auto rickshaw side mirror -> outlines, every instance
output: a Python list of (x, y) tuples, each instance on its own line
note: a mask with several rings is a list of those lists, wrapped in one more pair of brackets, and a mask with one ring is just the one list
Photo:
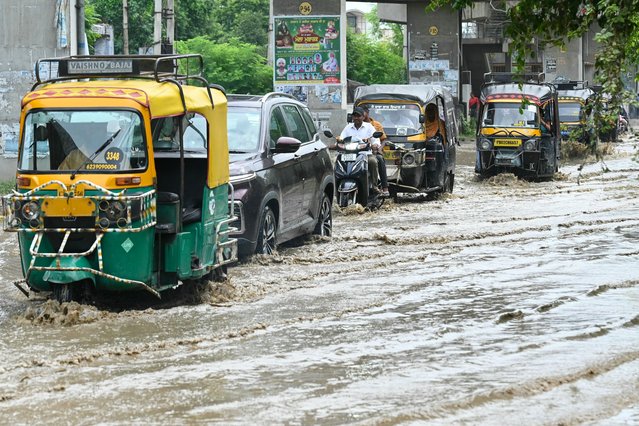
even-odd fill
[(351, 123), (352, 121), (352, 113), (348, 113), (347, 116), (347, 122)]
[(425, 115), (423, 114), (419, 114), (419, 123), (425, 123)]
[(487, 118), (483, 120), (483, 124), (486, 125), (491, 125), (493, 124), (493, 120), (488, 118)]
[(283, 136), (277, 140), (274, 150), (275, 153), (295, 153), (299, 149), (301, 145), (301, 141), (295, 138)]
[(326, 137), (331, 138), (335, 137), (334, 136), (330, 130), (324, 130), (323, 133)]

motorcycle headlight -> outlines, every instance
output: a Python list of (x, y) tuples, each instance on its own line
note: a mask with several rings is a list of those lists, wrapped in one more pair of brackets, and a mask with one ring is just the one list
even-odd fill
[(344, 145), (345, 146), (345, 150), (350, 151), (355, 151), (359, 148), (358, 147), (359, 144), (355, 142), (351, 142)]
[(414, 155), (409, 153), (410, 154), (405, 154), (402, 158), (402, 163), (405, 165), (411, 165), (415, 163), (415, 159)]
[(30, 221), (34, 220), (38, 218), (40, 214), (40, 210), (39, 206), (36, 202), (32, 201), (29, 201), (23, 205), (21, 210), (22, 212), (23, 217), (28, 221)]
[(537, 140), (535, 139), (528, 139), (524, 144), (524, 150), (527, 151), (533, 151), (537, 150)]
[(491, 150), (492, 148), (492, 142), (488, 139), (481, 139), (480, 142), (480, 148), (483, 150)]

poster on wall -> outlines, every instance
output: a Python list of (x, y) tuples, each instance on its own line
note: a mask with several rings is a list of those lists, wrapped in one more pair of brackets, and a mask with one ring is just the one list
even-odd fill
[(274, 85), (327, 84), (340, 84), (340, 21), (338, 16), (297, 16), (295, 17), (274, 17), (275, 36), (274, 57)]

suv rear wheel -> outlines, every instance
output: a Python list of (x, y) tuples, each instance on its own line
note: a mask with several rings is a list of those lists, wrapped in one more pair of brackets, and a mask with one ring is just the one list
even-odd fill
[(260, 223), (260, 227), (258, 235), (258, 239), (255, 253), (271, 255), (276, 251), (277, 237), (277, 222), (275, 214), (270, 206), (266, 206), (263, 211)]

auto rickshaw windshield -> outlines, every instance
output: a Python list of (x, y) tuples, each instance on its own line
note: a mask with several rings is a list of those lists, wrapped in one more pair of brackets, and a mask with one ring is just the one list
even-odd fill
[(25, 118), (23, 137), (18, 167), (20, 171), (57, 172), (72, 173), (77, 170), (81, 171), (100, 172), (127, 172), (145, 169), (147, 164), (143, 125), (139, 114), (130, 110), (66, 110), (42, 110), (31, 112)]
[(559, 102), (559, 118), (560, 122), (578, 122), (581, 120), (582, 112), (582, 105), (578, 102)]
[(533, 104), (526, 105), (523, 110), (520, 110), (521, 106), (521, 102), (489, 102), (484, 109), (482, 120), (482, 126), (503, 127), (515, 127), (534, 128), (538, 126), (537, 115), (537, 106)]
[(404, 135), (408, 136), (418, 134), (422, 132), (422, 127), (419, 121), (420, 111), (419, 106), (412, 104), (367, 104), (369, 111), (369, 116), (382, 124), (386, 133), (390, 135)]

